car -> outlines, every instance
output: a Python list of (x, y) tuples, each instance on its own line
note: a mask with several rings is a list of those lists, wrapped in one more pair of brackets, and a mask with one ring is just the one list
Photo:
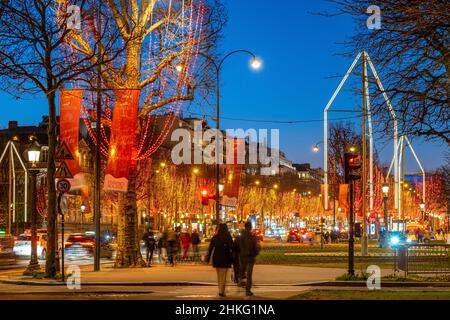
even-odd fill
[(0, 265), (4, 265), (15, 264), (16, 262), (16, 256), (13, 249), (14, 245), (14, 237), (10, 236), (0, 236)]
[(389, 244), (391, 248), (395, 248), (402, 245), (412, 243), (412, 240), (399, 231), (390, 231), (389, 234)]
[(257, 240), (262, 241), (264, 241), (264, 234), (262, 230), (260, 229), (255, 229), (254, 228), (253, 233), (257, 239)]
[[(14, 242), (13, 252), (20, 258), (29, 258), (31, 255), (31, 233), (24, 233), (19, 235)], [(47, 240), (47, 233), (37, 233), (37, 255), (40, 260), (45, 260), (46, 256)]]
[[(80, 233), (70, 234), (64, 243), (64, 253), (67, 259), (86, 259), (94, 257), (95, 239), (95, 235), (90, 233), (86, 234)], [(100, 257), (105, 258), (112, 259), (114, 250), (112, 244), (104, 238), (101, 238)]]
[(311, 238), (311, 234), (304, 228), (290, 228), (287, 234), (286, 241), (289, 242), (300, 242), (309, 241)]
[(269, 238), (273, 238), (280, 241), (284, 238), (286, 234), (286, 230), (283, 228), (275, 228), (273, 229), (266, 229), (266, 231), (265, 236)]

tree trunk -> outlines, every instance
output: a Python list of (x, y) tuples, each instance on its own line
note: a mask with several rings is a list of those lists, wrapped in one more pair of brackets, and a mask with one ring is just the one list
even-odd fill
[(57, 223), (56, 200), (55, 175), (56, 168), (54, 160), (53, 162), (56, 149), (57, 140), (56, 119), (56, 97), (54, 91), (51, 91), (47, 96), (49, 111), (48, 141), (49, 145), (47, 171), (48, 197), (48, 215), (47, 236), (46, 265), (45, 272), (47, 278), (55, 278), (57, 269), (56, 262), (56, 253), (57, 249), (56, 238), (57, 228), (56, 221)]
[(136, 267), (145, 266), (145, 263), (141, 255), (139, 242), (137, 219), (138, 219), (136, 197), (136, 187), (137, 169), (135, 165), (130, 168), (128, 190), (125, 196), (121, 195), (119, 200), (118, 229), (118, 236), (117, 234), (118, 245), (115, 266), (123, 268), (130, 267)]

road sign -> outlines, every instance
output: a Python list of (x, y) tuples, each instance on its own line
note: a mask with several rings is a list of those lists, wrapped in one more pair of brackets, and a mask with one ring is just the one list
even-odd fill
[(55, 159), (58, 161), (70, 160), (74, 160), (74, 158), (67, 145), (64, 141), (59, 147), (57, 150), (55, 155)]
[(72, 179), (74, 178), (67, 165), (65, 162), (61, 162), (60, 166), (59, 167), (56, 172), (55, 177), (59, 179)]
[(61, 193), (65, 193), (69, 191), (70, 191), (71, 185), (69, 181), (65, 179), (64, 179), (57, 181), (57, 190)]

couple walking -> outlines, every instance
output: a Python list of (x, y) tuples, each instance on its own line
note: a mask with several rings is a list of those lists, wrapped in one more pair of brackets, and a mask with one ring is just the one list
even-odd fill
[(251, 292), (253, 267), (260, 249), (256, 238), (251, 231), (252, 227), (250, 222), (245, 222), (245, 228), (241, 234), (234, 242), (226, 224), (220, 224), (215, 235), (212, 238), (206, 258), (206, 262), (209, 263), (212, 254), (213, 267), (216, 268), (218, 280), (219, 292), (219, 296), (225, 297), (225, 289), (228, 270), (233, 264), (235, 268), (235, 278), (240, 285), (244, 286), (243, 280), (246, 279), (246, 296), (251, 296), (254, 294)]

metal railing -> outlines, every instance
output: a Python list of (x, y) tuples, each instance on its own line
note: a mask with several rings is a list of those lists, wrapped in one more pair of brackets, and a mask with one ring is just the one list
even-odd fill
[(403, 271), (407, 274), (450, 274), (450, 244), (407, 244), (402, 246), (401, 246), (396, 250), (395, 269), (398, 270)]

